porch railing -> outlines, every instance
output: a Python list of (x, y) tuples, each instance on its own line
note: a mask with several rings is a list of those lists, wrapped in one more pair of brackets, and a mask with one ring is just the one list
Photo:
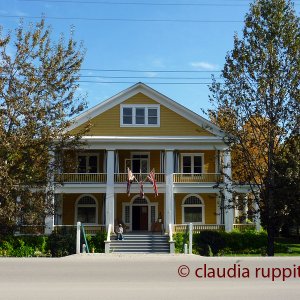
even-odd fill
[[(101, 224), (99, 225), (84, 225), (85, 232), (86, 234), (95, 235), (99, 232), (106, 232), (106, 226)], [(76, 232), (77, 225), (54, 225), (54, 232), (59, 233), (61, 233)]]
[[(208, 230), (213, 231), (225, 231), (225, 225), (221, 224), (212, 224), (194, 225), (193, 223), (193, 233), (200, 233), (200, 231)], [(174, 224), (173, 228), (173, 232), (176, 233), (185, 233), (189, 225), (187, 224)]]
[(64, 173), (60, 174), (56, 174), (55, 176), (55, 180), (56, 182), (73, 183), (105, 183), (107, 180), (107, 174), (105, 173)]
[[(114, 181), (117, 183), (123, 183), (127, 182), (128, 174), (126, 173), (115, 173), (114, 177)], [(165, 182), (165, 174), (163, 173), (155, 173), (155, 178), (158, 183), (162, 183)], [(141, 176), (144, 181), (150, 173), (142, 173)], [(138, 181), (140, 180), (140, 174), (138, 173), (134, 173), (136, 174), (133, 174)]]
[(14, 233), (16, 235), (43, 235), (45, 230), (45, 225), (18, 225)]
[(173, 176), (173, 182), (176, 183), (201, 183), (214, 182), (218, 182), (222, 179), (221, 174), (215, 173), (208, 173), (204, 174), (200, 173), (195, 173), (191, 174), (185, 173), (174, 173)]
[(254, 224), (233, 224), (233, 229), (243, 232), (244, 231), (250, 230), (254, 230), (256, 229), (256, 225)]

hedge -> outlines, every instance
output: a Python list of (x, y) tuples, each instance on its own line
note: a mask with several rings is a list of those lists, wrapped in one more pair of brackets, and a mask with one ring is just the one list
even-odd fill
[[(14, 236), (12, 235), (4, 237), (0, 237), (0, 256), (23, 257), (60, 257), (70, 255), (76, 253), (76, 231), (69, 230), (62, 232), (55, 232), (48, 236)], [(94, 252), (103, 253), (105, 249), (105, 245), (106, 233), (98, 233), (94, 236), (87, 236), (88, 244), (90, 249), (94, 248)]]
[[(213, 255), (234, 254), (245, 254), (249, 253), (260, 254), (264, 254), (266, 250), (267, 240), (267, 233), (264, 231), (260, 231), (251, 230), (243, 232), (237, 231), (227, 232), (207, 231), (203, 231), (197, 234), (193, 234), (193, 248), (195, 253), (208, 256), (212, 253)], [(184, 245), (185, 234), (178, 233), (173, 236), (175, 242), (175, 246), (176, 252), (182, 253)], [(285, 249), (280, 249), (283, 253)]]

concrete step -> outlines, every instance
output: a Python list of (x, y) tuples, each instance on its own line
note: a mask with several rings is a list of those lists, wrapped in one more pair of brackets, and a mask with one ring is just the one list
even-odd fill
[(165, 235), (140, 234), (124, 234), (124, 240), (115, 240), (116, 236), (111, 238), (110, 248), (110, 252), (117, 253), (169, 253), (170, 251), (169, 241), (169, 237)]

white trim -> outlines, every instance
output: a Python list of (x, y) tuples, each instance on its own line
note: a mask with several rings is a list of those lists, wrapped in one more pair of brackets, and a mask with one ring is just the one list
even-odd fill
[(180, 166), (181, 168), (180, 173), (187, 174), (194, 174), (194, 160), (191, 160), (191, 173), (184, 173), (183, 170), (183, 156), (189, 156), (191, 157), (200, 156), (202, 160), (201, 165), (201, 173), (199, 174), (205, 174), (204, 169), (204, 153), (180, 153), (180, 158), (181, 162)]
[[(120, 127), (141, 127), (145, 128), (152, 127), (160, 127), (160, 105), (156, 104), (121, 104), (120, 107)], [(144, 108), (145, 110), (145, 123), (143, 124), (136, 124), (136, 108)], [(124, 124), (123, 121), (123, 109), (125, 108), (132, 108), (132, 124)], [(157, 124), (148, 124), (148, 109), (152, 109), (150, 108), (156, 108), (157, 110)]]
[(80, 205), (79, 207), (95, 207), (96, 209), (95, 223), (83, 223), (86, 225), (97, 225), (99, 223), (98, 220), (98, 212), (99, 208), (98, 205), (98, 201), (96, 197), (91, 194), (82, 194), (76, 199), (75, 204), (75, 216), (74, 223), (76, 226), (77, 222), (78, 212), (78, 202), (84, 197), (91, 197), (94, 201), (95, 199), (95, 205)]
[[(205, 224), (205, 206), (203, 198), (197, 194), (189, 194), (184, 197), (182, 201), (182, 223), (184, 224), (188, 224), (191, 222), (186, 222), (185, 219), (184, 208), (187, 207), (202, 207), (202, 222), (193, 222), (193, 224)], [(201, 204), (184, 204), (185, 200), (192, 196), (196, 197), (203, 203)]]
[(151, 231), (151, 206), (155, 206), (155, 217), (157, 220), (158, 216), (158, 202), (151, 202), (147, 196), (145, 196), (145, 200), (147, 201), (147, 204), (135, 204), (133, 203), (135, 199), (140, 198), (140, 196), (138, 195), (134, 195), (136, 196), (133, 196), (130, 202), (123, 202), (122, 205), (122, 219), (125, 223), (125, 208), (127, 206), (131, 207), (129, 209), (129, 215), (130, 213), (129, 220), (130, 218), (130, 223), (126, 223), (125, 224), (129, 229), (127, 230), (132, 231), (132, 222), (133, 212), (132, 207), (135, 206), (147, 206), (148, 208), (148, 231)]
[(224, 132), (220, 128), (209, 121), (178, 103), (155, 90), (146, 85), (142, 83), (138, 83), (134, 85), (101, 103), (93, 107), (71, 120), (72, 124), (69, 128), (69, 131), (74, 129), (102, 113), (120, 104), (131, 97), (139, 93), (141, 93), (173, 111), (197, 125), (214, 134), (221, 137), (225, 136)]

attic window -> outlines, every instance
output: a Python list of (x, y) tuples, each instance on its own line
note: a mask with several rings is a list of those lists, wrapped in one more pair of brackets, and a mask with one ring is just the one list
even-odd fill
[(123, 127), (159, 127), (160, 123), (160, 109), (159, 105), (121, 105), (120, 121), (120, 125)]

